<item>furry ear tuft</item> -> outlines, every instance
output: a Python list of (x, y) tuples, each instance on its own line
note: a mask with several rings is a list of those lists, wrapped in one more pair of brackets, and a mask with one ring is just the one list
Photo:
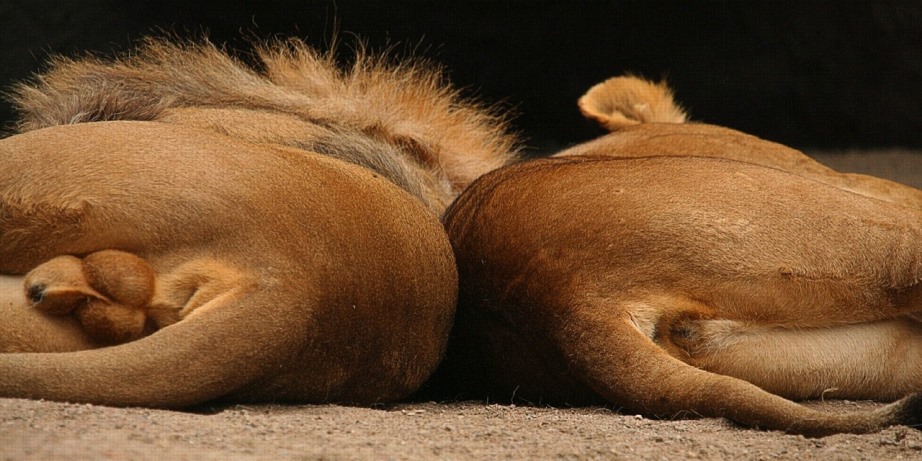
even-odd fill
[(656, 83), (637, 77), (628, 75), (609, 79), (592, 87), (578, 101), (579, 108), (584, 116), (610, 131), (615, 131), (628, 126), (643, 123), (685, 123), (687, 116), (683, 109), (674, 102), (672, 92), (665, 82)]

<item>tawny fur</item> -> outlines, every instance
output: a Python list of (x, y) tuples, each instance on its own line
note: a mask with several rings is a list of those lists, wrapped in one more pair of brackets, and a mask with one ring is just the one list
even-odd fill
[(207, 41), (183, 42), (149, 39), (138, 50), (115, 59), (55, 57), (48, 71), (14, 89), (11, 98), (19, 112), (18, 132), (23, 132), (50, 126), (108, 120), (160, 121), (198, 126), (247, 140), (277, 143), (328, 155), (373, 169), (423, 200), (439, 213), (466, 184), (484, 173), (512, 161), (516, 156), (517, 143), (499, 114), (461, 97), (458, 91), (447, 85), (437, 66), (418, 60), (397, 61), (385, 55), (372, 55), (359, 46), (349, 66), (337, 64), (335, 49), (322, 54), (296, 39), (281, 40), (256, 47), (260, 70), (249, 67)]
[(610, 131), (615, 131), (630, 126), (645, 123), (684, 123), (688, 117), (685, 111), (674, 102), (672, 90), (664, 82), (654, 83), (632, 76), (613, 77), (595, 86), (577, 101), (582, 114)]
[[(535, 402), (574, 404), (606, 401), (647, 415), (668, 418), (690, 415), (726, 417), (745, 425), (812, 435), (873, 431), (892, 424), (918, 425), (922, 419), (922, 326), (917, 319), (922, 310), (922, 192), (874, 177), (841, 174), (824, 167), (795, 150), (721, 127), (682, 123), (683, 117), (653, 115), (630, 108), (657, 107), (651, 114), (679, 113), (666, 88), (633, 78), (618, 78), (594, 88), (580, 102), (611, 134), (544, 159), (521, 163), (485, 175), (469, 187), (447, 211), (444, 220), (458, 259), (461, 293), (452, 342), (436, 382), (450, 387), (453, 396), (474, 391), (501, 402), (515, 397)], [(899, 400), (872, 413), (836, 414), (815, 411), (787, 399), (836, 398)]]
[(441, 358), (454, 310), (457, 282), (451, 249), (437, 218), (456, 194), (477, 176), (514, 160), (516, 143), (500, 116), (460, 97), (431, 65), (418, 61), (397, 62), (359, 50), (350, 66), (337, 66), (334, 52), (319, 53), (297, 40), (277, 41), (258, 48), (259, 70), (247, 66), (207, 42), (148, 41), (135, 52), (113, 59), (54, 59), (49, 71), (16, 88), (11, 96), (20, 112), (19, 133), (0, 142), (0, 352), (0, 396), (178, 408), (211, 400), (375, 403), (403, 397), (416, 390)]
[(843, 189), (891, 202), (922, 208), (922, 192), (904, 185), (859, 174), (839, 173), (819, 163), (795, 149), (723, 127), (698, 123), (686, 123), (687, 117), (684, 111), (673, 99), (672, 91), (663, 83), (654, 83), (632, 76), (612, 78), (591, 88), (578, 102), (584, 115), (613, 133), (572, 147), (556, 154), (555, 157), (589, 155), (603, 155), (619, 157), (644, 157), (652, 155), (682, 157), (710, 157), (741, 161), (776, 168), (810, 178)]

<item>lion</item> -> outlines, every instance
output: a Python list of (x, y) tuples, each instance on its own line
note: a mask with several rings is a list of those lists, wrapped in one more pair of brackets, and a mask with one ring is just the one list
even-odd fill
[(476, 176), (516, 159), (518, 142), (497, 111), (463, 97), (445, 81), (439, 68), (418, 59), (398, 61), (357, 48), (351, 64), (338, 64), (335, 49), (322, 54), (296, 39), (258, 44), (254, 68), (209, 42), (150, 38), (130, 54), (113, 58), (54, 58), (48, 71), (15, 88), (10, 96), (21, 114), (15, 133), (0, 142), (0, 396), (127, 406), (181, 408), (216, 400), (240, 402), (330, 402), (370, 404), (408, 397), (431, 374), (444, 352), (457, 298), (457, 275), (451, 247), (438, 218), (450, 201)]
[[(460, 299), (446, 360), (432, 382), (447, 387), (446, 395), (564, 405), (611, 404), (652, 418), (723, 417), (745, 426), (814, 436), (875, 431), (892, 424), (922, 425), (922, 419), (922, 259), (922, 191), (873, 177), (836, 173), (793, 149), (722, 127), (689, 122), (666, 85), (626, 75), (595, 86), (578, 102), (582, 112), (612, 133), (549, 157), (507, 166), (478, 178), (449, 208), (443, 218), (459, 267)], [(824, 398), (896, 401), (869, 412), (829, 413), (798, 404), (796, 400)]]

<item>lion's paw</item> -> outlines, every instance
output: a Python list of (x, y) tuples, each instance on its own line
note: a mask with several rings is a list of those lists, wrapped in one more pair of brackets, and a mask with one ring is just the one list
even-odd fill
[(27, 296), (34, 308), (56, 315), (74, 315), (93, 339), (104, 344), (116, 344), (131, 341), (143, 336), (147, 322), (147, 311), (154, 293), (154, 272), (144, 260), (129, 253), (116, 250), (103, 250), (89, 255), (82, 259), (72, 256), (60, 256), (38, 266), (26, 275), (24, 286)]

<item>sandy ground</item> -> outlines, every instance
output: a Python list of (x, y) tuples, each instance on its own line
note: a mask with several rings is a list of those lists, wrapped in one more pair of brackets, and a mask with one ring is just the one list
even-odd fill
[[(581, 460), (609, 459), (842, 460), (922, 459), (922, 432), (900, 426), (869, 435), (840, 435), (816, 439), (739, 428), (716, 419), (659, 421), (614, 413), (604, 408), (556, 409), (465, 402), (448, 404), (401, 404), (374, 409), (334, 406), (230, 406), (208, 414), (139, 409), (115, 409), (96, 406), (0, 399), (0, 445), (3, 460), (70, 460), (93, 459), (137, 460), (359, 460), (411, 460), (430, 459), (463, 460), (540, 459)], [(865, 404), (838, 402), (824, 405), (835, 411), (871, 407)]]
[[(901, 426), (866, 435), (838, 435), (820, 439), (810, 439), (781, 433), (744, 429), (718, 419), (656, 421), (603, 408), (560, 409), (466, 402), (454, 403), (404, 403), (369, 409), (328, 405), (286, 406), (269, 405), (209, 407), (186, 412), (116, 408), (0, 398), (0, 460), (74, 460), (95, 459), (130, 460), (351, 460), (355, 459), (396, 460), (440, 459), (451, 460), (519, 459), (699, 459), (760, 460), (764, 459), (833, 460), (922, 459), (922, 432)], [(922, 152), (892, 151), (815, 153), (817, 158), (835, 168), (887, 177), (922, 188)], [(837, 402), (811, 404), (831, 412), (873, 408), (873, 402)]]

